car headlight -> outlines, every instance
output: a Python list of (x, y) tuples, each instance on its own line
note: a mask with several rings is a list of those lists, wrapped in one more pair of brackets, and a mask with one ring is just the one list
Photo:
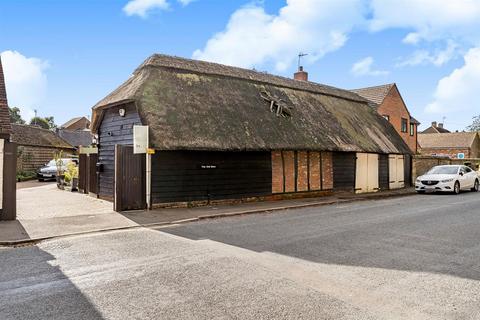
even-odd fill
[(416, 180), (416, 182), (421, 182), (421, 180), (419, 176)]
[(446, 179), (441, 181), (442, 183), (446, 183), (451, 182), (455, 179), (452, 178), (450, 179)]

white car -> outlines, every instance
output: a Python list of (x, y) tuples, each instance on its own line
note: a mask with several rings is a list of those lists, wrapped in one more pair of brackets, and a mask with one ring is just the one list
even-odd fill
[(424, 175), (417, 177), (415, 184), (415, 188), (418, 193), (433, 192), (452, 192), (456, 194), (459, 194), (461, 190), (479, 191), (479, 186), (480, 178), (476, 171), (473, 170), (469, 167), (462, 165), (443, 165), (434, 167)]

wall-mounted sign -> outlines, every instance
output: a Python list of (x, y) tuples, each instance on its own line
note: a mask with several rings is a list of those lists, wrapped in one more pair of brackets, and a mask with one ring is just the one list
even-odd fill
[(217, 169), (217, 165), (211, 165), (201, 164), (203, 165), (198, 165), (198, 168), (201, 169)]
[(147, 154), (148, 154), (152, 155), (155, 154), (155, 149), (151, 148), (147, 148)]
[(147, 152), (148, 147), (149, 143), (148, 126), (144, 126), (134, 125), (133, 128), (133, 138), (134, 154), (143, 154)]
[(458, 159), (465, 159), (465, 154), (463, 153), (458, 153), (457, 156)]
[(97, 154), (98, 152), (98, 151), (97, 147), (85, 147), (81, 146), (80, 145), (79, 154)]

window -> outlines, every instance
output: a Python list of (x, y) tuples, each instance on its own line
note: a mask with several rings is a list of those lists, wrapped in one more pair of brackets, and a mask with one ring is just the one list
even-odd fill
[(402, 132), (406, 133), (407, 131), (408, 122), (407, 119), (403, 118), (401, 120), (401, 132)]
[(468, 167), (465, 167), (466, 173), (468, 173), (472, 172), (472, 169)]
[(384, 118), (388, 121), (390, 121), (389, 115), (383, 115)]
[(415, 124), (411, 123), (410, 126), (410, 136), (414, 136), (415, 134)]

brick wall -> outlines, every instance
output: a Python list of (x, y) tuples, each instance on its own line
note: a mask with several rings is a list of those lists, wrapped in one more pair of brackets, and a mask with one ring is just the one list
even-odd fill
[(463, 153), (465, 154), (465, 158), (469, 158), (474, 157), (471, 153), (470, 149), (468, 148), (443, 148), (445, 149), (437, 148), (422, 148), (420, 151), (421, 154), (427, 156), (432, 156), (436, 155), (441, 156), (446, 156), (453, 159), (457, 158), (458, 153)]
[[(407, 144), (414, 153), (418, 152), (417, 151), (417, 128), (415, 125), (414, 135), (410, 137), (410, 116), (407, 108), (396, 86), (394, 86), (389, 93), (385, 98), (383, 102), (378, 109), (378, 113), (383, 116), (388, 114), (390, 123), (391, 123), (402, 138)], [(407, 132), (402, 132), (401, 129), (402, 118), (407, 119)]]
[(312, 191), (331, 190), (333, 187), (333, 171), (332, 152), (326, 152), (288, 151), (273, 151), (271, 156), (272, 162), (272, 193), (276, 194), (279, 193), (305, 192)]
[(424, 174), (434, 166), (443, 165), (469, 165), (474, 169), (478, 171), (480, 168), (480, 159), (452, 159), (445, 157), (441, 158), (421, 155), (422, 156), (414, 156), (412, 159), (412, 183), (414, 183), (417, 177)]
[[(37, 171), (41, 167), (54, 158), (54, 153), (62, 149), (59, 149), (46, 147), (24, 146), (18, 146), (17, 153), (17, 172), (22, 171)], [(71, 150), (64, 150), (64, 156), (67, 157), (75, 152)]]

